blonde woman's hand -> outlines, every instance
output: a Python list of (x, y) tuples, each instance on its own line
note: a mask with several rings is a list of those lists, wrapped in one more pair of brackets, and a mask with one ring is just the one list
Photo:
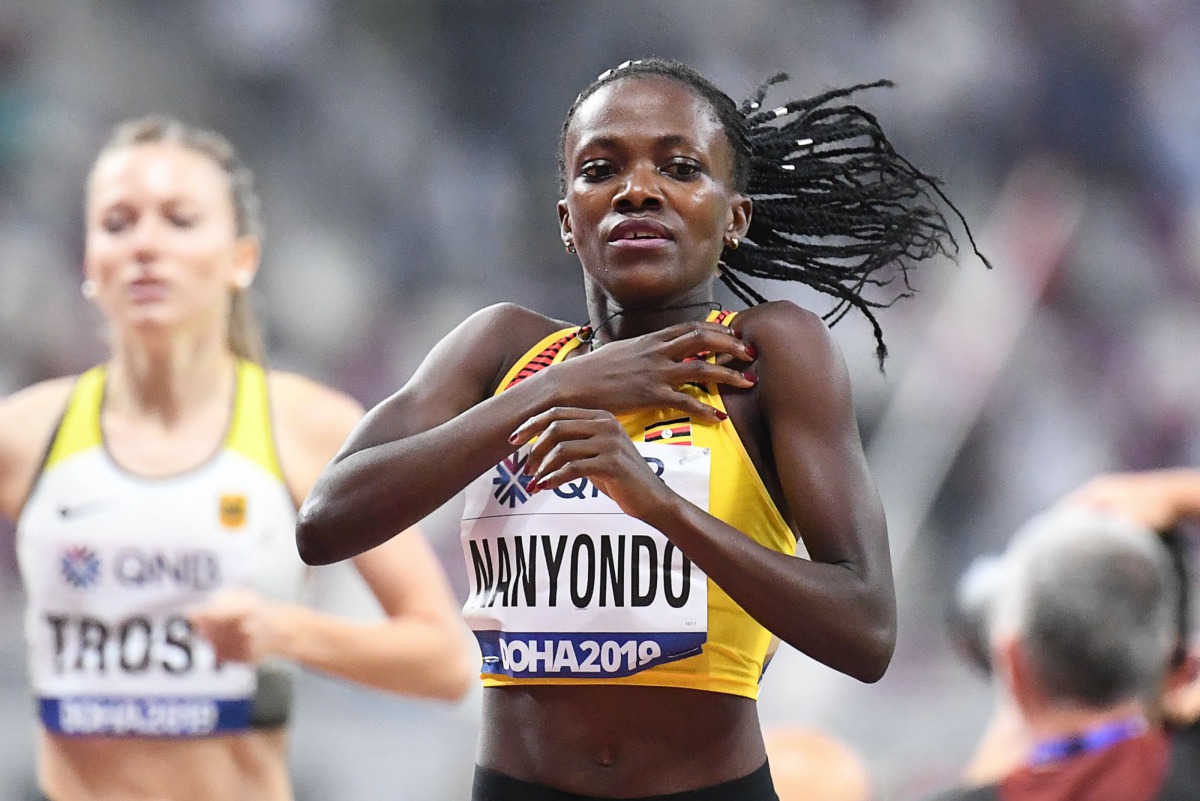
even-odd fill
[(282, 655), (286, 626), (286, 607), (249, 590), (235, 589), (222, 592), (205, 605), (191, 610), (188, 617), (195, 630), (212, 644), (219, 662), (236, 662), (256, 664), (268, 656)]

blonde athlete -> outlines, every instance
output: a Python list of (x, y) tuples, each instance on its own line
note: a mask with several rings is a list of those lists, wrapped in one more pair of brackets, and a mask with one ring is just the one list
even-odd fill
[(38, 383), (0, 402), (0, 512), (16, 520), (20, 566), (28, 597), (26, 628), (31, 676), (39, 707), (38, 771), (41, 790), (50, 801), (281, 801), (292, 798), (285, 758), (292, 662), (382, 690), (436, 699), (457, 700), (469, 684), (467, 652), (445, 577), (421, 534), (412, 528), (353, 560), (387, 615), (379, 624), (354, 624), (303, 608), (307, 571), (294, 548), (295, 511), (322, 468), (361, 416), (357, 402), (307, 378), (262, 368), (245, 297), (259, 263), (257, 202), (249, 174), (224, 138), (156, 117), (120, 126), (92, 168), (87, 194), (84, 292), (105, 317), (111, 353), (107, 362), (81, 375)]

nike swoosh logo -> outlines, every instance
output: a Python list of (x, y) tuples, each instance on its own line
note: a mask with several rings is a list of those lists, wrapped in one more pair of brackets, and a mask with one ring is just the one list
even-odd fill
[(72, 519), (99, 511), (108, 505), (106, 501), (92, 501), (74, 505), (60, 504), (58, 509), (61, 519)]

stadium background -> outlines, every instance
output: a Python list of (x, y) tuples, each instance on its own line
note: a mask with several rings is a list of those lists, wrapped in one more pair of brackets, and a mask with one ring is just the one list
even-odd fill
[[(818, 725), (834, 733), (867, 757), (880, 799), (907, 801), (952, 780), (978, 735), (991, 699), (985, 681), (956, 658), (943, 623), (955, 579), (974, 555), (998, 548), (1018, 523), (1097, 471), (1200, 463), (1200, 22), (1200, 6), (1190, 0), (747, 0), (539, 1), (325, 0), (0, 0), (0, 394), (90, 365), (104, 354), (98, 319), (80, 297), (81, 195), (86, 169), (112, 124), (128, 116), (161, 110), (229, 134), (258, 174), (269, 229), (265, 263), (253, 296), (268, 333), (272, 363), (341, 386), (371, 405), (405, 381), (429, 346), (468, 312), (505, 299), (582, 322), (579, 270), (557, 238), (555, 152), (561, 118), (578, 90), (607, 67), (648, 53), (685, 59), (739, 99), (775, 71), (789, 71), (797, 95), (887, 76), (898, 85), (860, 98), (879, 114), (901, 151), (944, 180), (997, 268), (989, 273), (972, 257), (926, 265), (915, 279), (916, 297), (880, 314), (893, 355), (881, 375), (866, 326), (851, 317), (834, 329), (850, 365), (867, 451), (889, 514), (901, 609), (900, 643), (891, 670), (878, 685), (860, 686), (784, 648), (764, 680), (761, 711), (767, 725)], [(455, 709), (377, 695), (310, 675), (301, 682), (293, 749), (298, 801), (463, 798), (469, 780), (480, 692)], [(17, 799), (31, 781), (33, 711), (25, 684), (20, 595), (9, 530), (2, 530), (0, 551), (0, 796)], [(344, 568), (333, 568), (317, 582), (319, 603), (353, 614), (370, 614), (365, 591)], [(424, 525), (461, 592), (465, 582), (452, 503)], [(824, 311), (824, 299), (783, 285), (765, 291)]]

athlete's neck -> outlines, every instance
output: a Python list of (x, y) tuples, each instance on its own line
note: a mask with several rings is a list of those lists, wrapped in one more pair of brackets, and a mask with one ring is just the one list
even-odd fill
[(223, 402), (232, 390), (235, 357), (224, 344), (207, 338), (192, 340), (177, 340), (162, 347), (149, 348), (135, 342), (117, 343), (110, 360), (105, 403), (107, 413), (158, 417), (168, 423), (216, 399)]
[(588, 292), (587, 304), (589, 315), (588, 325), (593, 329), (599, 343), (631, 338), (660, 330), (681, 323), (706, 319), (710, 312), (721, 307), (713, 298), (710, 285), (702, 292), (697, 292), (659, 304), (647, 305), (625, 305), (599, 293)]

